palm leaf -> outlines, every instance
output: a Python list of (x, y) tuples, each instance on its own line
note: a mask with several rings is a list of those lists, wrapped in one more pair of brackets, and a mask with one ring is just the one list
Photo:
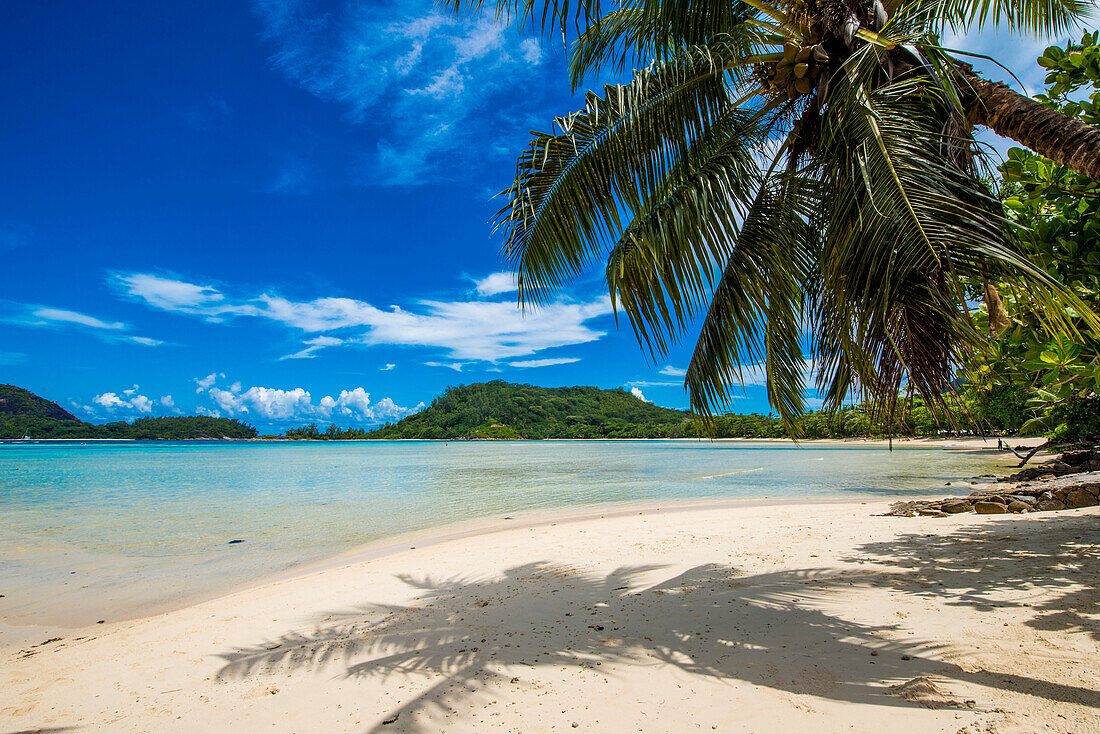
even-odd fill
[(617, 242), (629, 213), (641, 210), (695, 141), (731, 106), (723, 71), (724, 59), (709, 52), (693, 51), (678, 60), (658, 64), (636, 74), (630, 85), (606, 87), (604, 96), (588, 95), (586, 109), (557, 121), (559, 134), (539, 134), (518, 161), (516, 181), (505, 194), (510, 200), (498, 213), (498, 227), (504, 230), (504, 256), (516, 270), (521, 303), (540, 302), (569, 278), (574, 277)]

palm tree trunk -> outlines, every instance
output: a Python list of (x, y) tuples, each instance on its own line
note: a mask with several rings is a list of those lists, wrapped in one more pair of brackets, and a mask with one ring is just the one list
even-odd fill
[(958, 66), (973, 94), (966, 94), (962, 100), (971, 123), (990, 128), (999, 135), (1013, 140), (1048, 158), (1095, 180), (1100, 181), (1100, 128), (1094, 127), (1017, 93), (1004, 84), (983, 79), (971, 70), (968, 66), (959, 62)]

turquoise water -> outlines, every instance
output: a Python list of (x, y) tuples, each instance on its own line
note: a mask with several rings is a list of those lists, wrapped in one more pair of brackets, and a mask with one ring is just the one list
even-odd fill
[(899, 449), (684, 442), (543, 442), (394, 442), (270, 443), (197, 442), (0, 444), (0, 600), (0, 619), (10, 622), (84, 623), (227, 588), (392, 535), (478, 518), (613, 502), (676, 501), (702, 498), (879, 497), (934, 491), (1007, 466), (1006, 459), (939, 449)]

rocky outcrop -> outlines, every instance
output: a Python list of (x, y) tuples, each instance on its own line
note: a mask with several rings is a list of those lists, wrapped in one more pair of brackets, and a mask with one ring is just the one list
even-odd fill
[[(942, 500), (899, 502), (892, 507), (888, 515), (942, 517), (971, 511), (981, 514), (996, 514), (1038, 512), (1081, 508), (1100, 505), (1100, 469), (1032, 482), (1022, 482), (1013, 487), (1004, 489), (984, 489), (976, 491), (967, 497), (950, 497)], [(1095, 454), (1098, 452), (1074, 452), (1082, 454)]]
[(1100, 471), (1100, 450), (1088, 449), (1089, 450), (1069, 451), (1065, 452), (1057, 458), (1033, 467), (1029, 467), (1000, 480), (1000, 482), (1027, 482), (1052, 475), (1056, 477), (1079, 473)]

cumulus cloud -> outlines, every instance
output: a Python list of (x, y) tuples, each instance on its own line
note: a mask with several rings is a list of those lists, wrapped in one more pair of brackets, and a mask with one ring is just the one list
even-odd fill
[(170, 409), (175, 407), (175, 404), (172, 395), (164, 395), (159, 400), (160, 404), (166, 408)]
[[(586, 322), (612, 312), (611, 300), (605, 295), (590, 301), (557, 300), (536, 308), (519, 310), (513, 302), (480, 300), (464, 301), (418, 300), (413, 310), (394, 305), (384, 309), (360, 300), (343, 297), (325, 297), (304, 301), (294, 300), (270, 293), (244, 298), (230, 298), (218, 291), (214, 297), (210, 287), (180, 282), (166, 286), (164, 277), (136, 274), (115, 276), (116, 282), (156, 284), (156, 288), (131, 289), (126, 293), (146, 301), (151, 307), (220, 321), (229, 316), (264, 318), (307, 333), (345, 331), (340, 337), (324, 333), (305, 341), (301, 350), (287, 355), (283, 359), (311, 358), (322, 348), (348, 344), (428, 347), (442, 352), (446, 358), (459, 361), (496, 361), (532, 356), (541, 350), (590, 342), (602, 338), (607, 333), (593, 328)], [(174, 299), (157, 295), (165, 293), (188, 294)]]
[(486, 155), (501, 155), (487, 131), (508, 131), (509, 143), (503, 147), (510, 156), (523, 145), (529, 125), (505, 124), (511, 108), (508, 98), (521, 91), (528, 106), (535, 95), (534, 75), (544, 59), (539, 44), (495, 23), (493, 18), (454, 17), (428, 0), (394, 0), (385, 3), (347, 0), (323, 13), (315, 12), (304, 0), (258, 0), (254, 5), (266, 39), (273, 49), (272, 63), (290, 79), (318, 98), (344, 106), (352, 122), (370, 121), (380, 132), (363, 179), (386, 185), (408, 185), (465, 174), (470, 164), (483, 160)]
[(279, 423), (311, 420), (346, 421), (373, 424), (399, 419), (421, 409), (423, 404), (410, 409), (398, 405), (388, 396), (373, 403), (369, 394), (362, 386), (343, 390), (335, 397), (327, 395), (314, 402), (312, 394), (300, 386), (288, 389), (254, 386), (244, 389), (237, 382), (227, 391), (210, 383), (205, 390), (214, 407), (199, 406), (200, 414), (233, 417), (246, 417)]
[(489, 275), (475, 282), (475, 289), (479, 296), (488, 297), (504, 293), (516, 292), (518, 288), (515, 277), (512, 273), (506, 272), (497, 272)]
[(214, 385), (219, 377), (223, 378), (225, 377), (224, 373), (212, 373), (203, 378), (194, 378), (194, 381), (198, 387), (195, 393), (200, 393)]
[(106, 392), (93, 397), (92, 402), (104, 409), (110, 413), (135, 411), (140, 414), (148, 414), (152, 412), (153, 401), (137, 392), (138, 386), (136, 385), (132, 388), (123, 390), (121, 396), (114, 392)]
[(632, 395), (641, 401), (646, 402), (652, 402), (647, 400), (642, 391), (637, 387), (632, 387), (630, 391)]

